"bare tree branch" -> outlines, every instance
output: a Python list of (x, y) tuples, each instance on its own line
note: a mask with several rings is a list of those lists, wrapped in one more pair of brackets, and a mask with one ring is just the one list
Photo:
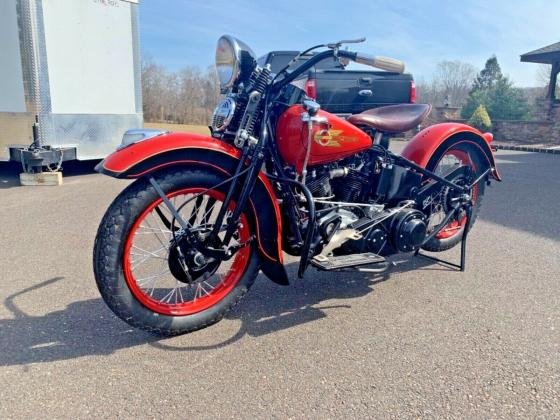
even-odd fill
[(144, 117), (146, 121), (157, 122), (167, 122), (185, 124), (200, 124), (205, 125), (209, 123), (212, 113), (220, 98), (219, 88), (216, 74), (214, 68), (210, 66), (203, 74), (198, 67), (188, 67), (176, 72), (168, 71), (148, 57), (142, 61), (142, 88)]

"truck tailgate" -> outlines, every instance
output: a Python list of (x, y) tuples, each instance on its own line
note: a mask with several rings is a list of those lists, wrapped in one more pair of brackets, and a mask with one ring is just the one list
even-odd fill
[(346, 70), (318, 70), (309, 76), (315, 79), (317, 100), (327, 112), (341, 114), (352, 114), (359, 113), (365, 110), (386, 105), (410, 102), (412, 75), (399, 73)]

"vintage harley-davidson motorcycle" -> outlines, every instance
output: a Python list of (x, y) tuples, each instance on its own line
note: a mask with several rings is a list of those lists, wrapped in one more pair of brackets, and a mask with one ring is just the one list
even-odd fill
[(216, 47), (216, 63), (223, 99), (214, 112), (209, 135), (142, 130), (128, 130), (119, 149), (95, 168), (108, 176), (135, 180), (112, 203), (99, 226), (94, 249), (95, 278), (103, 299), (120, 318), (136, 327), (162, 335), (173, 335), (200, 329), (218, 321), (246, 294), (260, 270), (277, 284), (288, 285), (283, 253), (299, 257), (298, 273), (301, 278), (310, 265), (320, 270), (361, 270), (379, 274), (391, 268), (387, 256), (398, 253), (447, 250), (461, 243), (463, 250), (460, 268), (464, 268), (464, 244), (490, 179), (500, 180), (490, 145), (493, 137), (464, 124), (446, 123), (429, 126), (412, 138), (399, 156), (388, 150), (390, 136), (416, 128), (430, 111), (430, 105), (406, 104), (372, 109), (345, 119), (323, 111), (301, 88), (301, 76), (322, 60), (349, 60), (390, 71), (404, 72), (403, 62), (349, 51), (340, 46), (359, 40), (320, 45), (307, 50), (324, 49), (302, 62), (296, 58), (275, 75), (268, 66), (259, 67), (249, 46), (230, 36), (221, 36)]

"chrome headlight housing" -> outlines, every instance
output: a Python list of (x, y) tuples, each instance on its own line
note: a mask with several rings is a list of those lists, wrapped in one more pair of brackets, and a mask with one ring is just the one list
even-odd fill
[(224, 131), (230, 123), (235, 113), (236, 105), (235, 100), (231, 97), (226, 97), (215, 109), (212, 118), (212, 129), (219, 132)]
[(215, 59), (215, 63), (219, 81), (221, 92), (224, 93), (231, 89), (237, 81), (242, 73), (248, 72), (252, 72), (256, 64), (255, 56), (251, 49), (243, 42), (229, 35), (224, 35), (218, 39), (216, 50)]

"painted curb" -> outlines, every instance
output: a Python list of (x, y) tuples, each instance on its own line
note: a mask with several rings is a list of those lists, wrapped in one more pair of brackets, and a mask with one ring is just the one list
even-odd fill
[(560, 149), (554, 149), (544, 148), (529, 146), (504, 145), (503, 145), (492, 144), (491, 146), (494, 148), (504, 150), (508, 150), (521, 151), (541, 153), (551, 154), (555, 155), (560, 154)]

